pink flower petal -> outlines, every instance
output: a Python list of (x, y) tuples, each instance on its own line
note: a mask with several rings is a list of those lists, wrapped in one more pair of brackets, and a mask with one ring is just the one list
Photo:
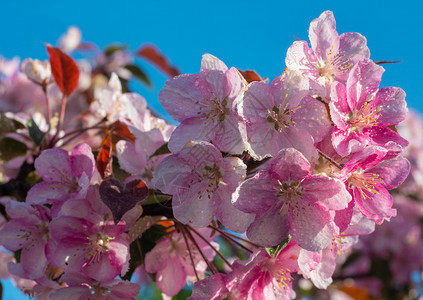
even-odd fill
[(164, 293), (169, 296), (174, 296), (185, 286), (186, 282), (186, 276), (185, 271), (181, 264), (179, 259), (176, 257), (173, 259), (168, 260), (164, 268), (159, 270), (156, 275), (156, 280), (158, 289)]
[(337, 44), (338, 40), (338, 34), (336, 30), (336, 23), (332, 11), (325, 11), (318, 18), (313, 20), (310, 24), (309, 33), (309, 39), (313, 50), (316, 55), (324, 60), (327, 60), (327, 52), (331, 47), (332, 45), (336, 45), (335, 51), (339, 49)]
[(73, 175), (78, 178), (82, 176), (83, 172), (87, 175), (90, 180), (95, 170), (95, 162), (93, 153), (90, 146), (86, 144), (78, 144), (72, 151), (70, 159), (71, 163), (72, 171)]
[(287, 224), (288, 222), (288, 217), (286, 214), (281, 216), (279, 214), (279, 210), (277, 207), (273, 207), (264, 213), (257, 215), (252, 223), (249, 227), (247, 231), (247, 237), (253, 241), (264, 247), (272, 247), (280, 243), (287, 237), (289, 232)]
[(377, 93), (375, 100), (380, 111), (380, 115), (377, 121), (384, 125), (395, 125), (403, 121), (407, 114), (407, 108), (405, 98), (405, 92), (401, 88), (393, 87), (381, 88)]
[(322, 175), (317, 175), (306, 178), (301, 184), (303, 189), (302, 194), (303, 198), (309, 201), (314, 204), (318, 204), (326, 210), (339, 210), (346, 209), (348, 205), (352, 198), (348, 191), (346, 189), (344, 184), (339, 180)]
[(167, 80), (164, 88), (159, 93), (159, 100), (164, 108), (172, 117), (174, 119), (180, 122), (184, 121), (186, 119), (196, 116), (199, 110), (198, 101), (202, 101), (204, 98), (201, 92), (195, 88), (196, 75), (188, 74), (184, 74)]
[(329, 212), (321, 210), (316, 207), (303, 205), (297, 216), (291, 212), (289, 220), (290, 233), (294, 241), (301, 247), (309, 251), (318, 251), (327, 247), (332, 240), (333, 234), (334, 232), (331, 223), (331, 217)]
[(44, 150), (41, 154), (35, 161), (35, 167), (37, 171), (39, 176), (43, 178), (46, 181), (50, 181), (61, 182), (65, 179), (71, 179), (73, 174), (70, 160), (68, 152), (62, 149), (54, 148), (56, 149), (50, 149)]

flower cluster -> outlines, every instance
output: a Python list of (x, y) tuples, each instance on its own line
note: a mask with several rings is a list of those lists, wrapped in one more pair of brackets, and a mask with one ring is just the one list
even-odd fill
[[(151, 111), (144, 97), (130, 91), (128, 81), (135, 77), (150, 85), (149, 80), (141, 68), (134, 64), (134, 54), (125, 48), (114, 46), (102, 52), (91, 44), (82, 42), (79, 30), (72, 27), (59, 41), (60, 48), (47, 45), (50, 61), (24, 60), (19, 69), (17, 61), (0, 61), (0, 70), (6, 77), (0, 77), (1, 122), (0, 157), (5, 162), (1, 169), (3, 186), (12, 190), (2, 196), (5, 220), (0, 230), (0, 245), (15, 254), (8, 264), (8, 273), (31, 281), (26, 291), (38, 299), (132, 299), (139, 294), (140, 285), (129, 281), (133, 274), (150, 274), (165, 297), (177, 295), (187, 283), (194, 283), (191, 299), (291, 299), (296, 275), (311, 280), (318, 289), (326, 289), (331, 283), (337, 259), (358, 241), (358, 236), (371, 234), (374, 228), (398, 214), (389, 191), (396, 188), (407, 178), (411, 164), (402, 154), (408, 143), (397, 131), (395, 126), (405, 119), (407, 112), (404, 90), (396, 87), (379, 88), (384, 69), (371, 59), (365, 38), (357, 33), (337, 34), (333, 12), (327, 11), (310, 23), (309, 34), (311, 49), (306, 41), (295, 41), (287, 51), (285, 71), (269, 83), (252, 71), (243, 72), (234, 67), (229, 68), (217, 58), (209, 54), (203, 55), (199, 74), (180, 74), (155, 47), (145, 46), (135, 54), (149, 61), (171, 77), (159, 94), (159, 101), (178, 125), (171, 125)], [(76, 49), (94, 52), (95, 60), (76, 62), (68, 54)], [(10, 154), (11, 146), (18, 150)]]

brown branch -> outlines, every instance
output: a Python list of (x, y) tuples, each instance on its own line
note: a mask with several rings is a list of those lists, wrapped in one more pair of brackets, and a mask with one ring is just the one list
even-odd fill
[(192, 231), (198, 236), (211, 247), (220, 258), (231, 268), (233, 268), (232, 267), (228, 260), (213, 246), (207, 239), (191, 226), (190, 225), (186, 225), (188, 229), (189, 228)]

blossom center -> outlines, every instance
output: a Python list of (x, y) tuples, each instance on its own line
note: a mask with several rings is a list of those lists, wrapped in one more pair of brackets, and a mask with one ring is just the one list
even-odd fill
[(267, 121), (272, 124), (273, 128), (278, 132), (282, 132), (287, 128), (291, 126), (295, 126), (295, 122), (293, 120), (292, 116), (292, 112), (296, 110), (297, 109), (301, 108), (301, 106), (297, 106), (299, 107), (293, 109), (289, 109), (287, 104), (286, 103), (286, 99), (288, 95), (287, 93), (282, 103), (277, 106), (274, 106), (271, 111), (268, 108), (268, 112)]
[(272, 277), (274, 277), (280, 289), (283, 289), (288, 286), (288, 285), (292, 280), (292, 278), (289, 270), (286, 268), (281, 267), (276, 261), (277, 257), (275, 257), (268, 260), (263, 264), (262, 269), (269, 273)]
[(289, 211), (291, 211), (296, 215), (298, 215), (300, 209), (299, 200), (302, 194), (302, 188), (299, 182), (281, 183), (278, 179), (279, 189), (277, 195), (282, 201), (282, 206), (279, 212), (281, 216), (285, 214)]
[(228, 104), (227, 99), (223, 99), (221, 102), (216, 96), (211, 99), (203, 99), (205, 100), (201, 103), (196, 102), (198, 103), (196, 104), (200, 104), (200, 109), (197, 113), (203, 115), (204, 113), (207, 120), (212, 120), (217, 122), (221, 122), (224, 121), (227, 115), (230, 115), (230, 110), (227, 106)]
[(101, 253), (105, 252), (109, 250), (109, 241), (113, 239), (113, 238), (101, 233), (97, 233), (89, 237), (86, 237), (89, 239), (89, 243), (88, 241), (90, 251), (85, 255), (85, 258), (89, 260), (88, 264), (93, 261), (97, 259), (98, 260), (101, 254)]
[(376, 190), (376, 185), (379, 184), (383, 183), (382, 179), (381, 179), (380, 175), (371, 173), (365, 173), (360, 167), (358, 170), (352, 173), (348, 180), (348, 181), (350, 188), (353, 186), (357, 188), (364, 200), (365, 199), (369, 196), (365, 193), (378, 194), (380, 193)]
[[(215, 164), (211, 165), (206, 165), (202, 170), (196, 169), (194, 169), (199, 177), (197, 179), (198, 183), (205, 181), (207, 184), (206, 190), (201, 190), (198, 192), (200, 200), (203, 196), (204, 191), (205, 193), (210, 200), (212, 198), (210, 197), (214, 194), (223, 178), (221, 171), (221, 169)], [(195, 180), (193, 178), (189, 184), (188, 183), (188, 188), (190, 188), (192, 184), (193, 184)]]
[(319, 72), (319, 76), (324, 77), (331, 83), (333, 82), (334, 78), (337, 74), (341, 74), (349, 71), (353, 65), (353, 64), (350, 58), (346, 59), (345, 54), (341, 53), (334, 54), (334, 48), (333, 44), (327, 52), (327, 61), (320, 60), (317, 64), (317, 68)]
[(362, 109), (350, 111), (346, 119), (346, 123), (349, 124), (348, 131), (360, 132), (364, 128), (372, 127), (376, 123), (380, 115), (379, 113), (381, 109), (380, 107), (376, 107), (373, 103), (375, 102), (367, 102), (360, 108)]

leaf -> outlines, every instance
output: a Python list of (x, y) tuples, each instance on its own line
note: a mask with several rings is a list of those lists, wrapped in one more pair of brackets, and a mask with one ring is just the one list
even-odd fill
[(156, 156), (164, 154), (168, 154), (171, 153), (171, 152), (168, 147), (168, 143), (166, 143), (164, 144), (155, 151), (150, 157), (150, 158)]
[(103, 141), (103, 143), (99, 152), (97, 156), (97, 168), (102, 178), (109, 177), (112, 175), (112, 151), (111, 140), (112, 132), (110, 131), (108, 135)]
[(128, 47), (125, 45), (111, 45), (105, 49), (104, 52), (105, 55), (108, 56), (112, 55), (114, 52), (126, 50)]
[(127, 65), (123, 68), (125, 68), (131, 72), (134, 77), (138, 79), (149, 87), (153, 86), (151, 82), (145, 73), (139, 67), (135, 65)]
[(272, 247), (266, 248), (265, 249), (270, 256), (273, 257), (277, 257), (282, 250), (284, 249), (291, 239), (291, 237), (289, 234), (288, 237), (281, 242), (281, 243), (277, 245)]
[(60, 49), (47, 44), (46, 46), (49, 57), (51, 68), (52, 73), (56, 83), (61, 91), (65, 96), (68, 96), (74, 92), (78, 85), (79, 79), (79, 69), (76, 63), (73, 58), (61, 51)]
[(129, 231), (128, 233), (129, 237), (129, 242), (131, 243), (142, 236), (142, 234), (152, 226), (158, 222), (163, 217), (159, 216), (145, 216), (141, 218), (140, 218)]
[(2, 112), (0, 112), (0, 135), (5, 135), (6, 133), (15, 132), (16, 128), (15, 125), (14, 120), (7, 118), (5, 114)]
[(148, 197), (143, 201), (142, 205), (144, 206), (149, 205), (156, 204), (168, 201), (172, 198), (170, 195), (164, 195), (162, 194), (158, 195), (153, 191), (155, 190), (150, 190), (150, 193)]
[(136, 141), (135, 140), (135, 137), (129, 129), (127, 125), (118, 120), (112, 124), (113, 131), (112, 138), (112, 142), (114, 146), (120, 139), (121, 141), (123, 137), (124, 138), (132, 142)]
[(262, 81), (263, 79), (253, 70), (249, 70), (243, 71), (239, 69), (238, 70), (248, 83), (255, 81)]
[(27, 150), (27, 146), (23, 143), (11, 138), (7, 138), (0, 139), (0, 160), (7, 161), (19, 156), (23, 156), (26, 155)]
[(150, 45), (146, 45), (136, 52), (137, 55), (147, 60), (156, 66), (166, 74), (171, 77), (172, 77), (176, 76), (180, 74), (179, 70), (175, 67), (171, 65), (167, 58), (162, 54), (156, 46)]
[(28, 131), (29, 129), (29, 134), (31, 138), (34, 142), (36, 146), (40, 146), (46, 134), (45, 132), (42, 132), (34, 120), (31, 118), (27, 123)]
[(122, 184), (121, 182), (116, 179), (112, 178), (106, 178), (100, 185), (99, 189), (101, 200), (111, 209), (115, 223), (118, 223), (124, 214), (131, 209), (138, 203), (147, 197), (148, 193), (148, 189), (144, 181), (136, 179), (131, 181), (126, 184)]

